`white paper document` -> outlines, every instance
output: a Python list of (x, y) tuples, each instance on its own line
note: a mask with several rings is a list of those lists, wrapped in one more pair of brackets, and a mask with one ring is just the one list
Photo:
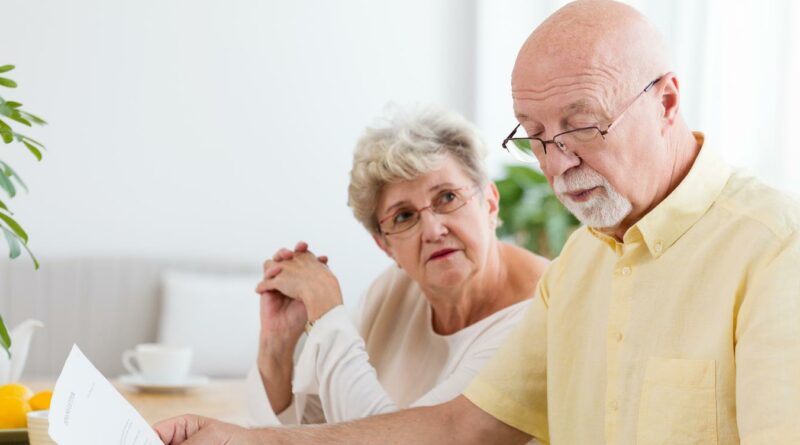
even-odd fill
[(60, 445), (163, 445), (158, 436), (152, 428), (136, 410), (91, 363), (74, 344), (55, 386), (49, 414), (49, 436)]

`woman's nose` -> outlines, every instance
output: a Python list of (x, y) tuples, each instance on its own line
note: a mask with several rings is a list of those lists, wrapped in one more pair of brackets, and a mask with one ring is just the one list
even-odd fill
[(430, 209), (426, 209), (420, 212), (420, 219), (419, 224), (424, 241), (436, 241), (449, 232), (443, 221), (444, 215), (437, 214)]

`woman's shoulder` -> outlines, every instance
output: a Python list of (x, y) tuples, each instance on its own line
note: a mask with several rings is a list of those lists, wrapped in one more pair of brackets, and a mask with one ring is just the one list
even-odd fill
[(519, 289), (521, 298), (529, 298), (533, 296), (538, 282), (551, 262), (546, 258), (529, 251), (523, 248), (507, 243), (503, 243), (505, 262), (509, 272), (509, 285), (513, 286)]
[(516, 260), (512, 266), (512, 268), (516, 268), (524, 270), (530, 273), (538, 273), (540, 276), (551, 261), (544, 257), (519, 246), (514, 245), (507, 243), (503, 243), (510, 256)]

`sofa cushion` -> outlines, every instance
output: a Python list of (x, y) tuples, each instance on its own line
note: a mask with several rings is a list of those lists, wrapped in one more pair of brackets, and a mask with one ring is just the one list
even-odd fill
[(162, 308), (159, 321), (158, 342), (178, 346), (189, 346), (193, 348), (192, 373), (217, 377), (244, 377), (256, 359), (259, 327), (259, 298), (254, 289), (261, 276), (256, 275), (228, 274), (224, 275), (188, 272), (166, 271), (162, 278)]

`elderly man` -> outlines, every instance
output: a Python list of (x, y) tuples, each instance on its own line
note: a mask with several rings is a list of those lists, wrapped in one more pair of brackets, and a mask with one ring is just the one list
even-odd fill
[(540, 281), (539, 298), (505, 346), (460, 398), (444, 405), (415, 409), (341, 425), (297, 429), (247, 430), (190, 415), (155, 426), (165, 443), (203, 443), (494, 444), (523, 443), (531, 437), (558, 444), (632, 443), (641, 444), (767, 444), (800, 443), (800, 273), (800, 210), (796, 202), (721, 162), (701, 133), (692, 133), (680, 115), (679, 83), (670, 66), (664, 45), (650, 24), (631, 8), (611, 1), (584, 1), (563, 7), (535, 30), (520, 51), (511, 79), (515, 111), (520, 124), (503, 144), (525, 159), (537, 159), (560, 200), (588, 226), (576, 232)]

